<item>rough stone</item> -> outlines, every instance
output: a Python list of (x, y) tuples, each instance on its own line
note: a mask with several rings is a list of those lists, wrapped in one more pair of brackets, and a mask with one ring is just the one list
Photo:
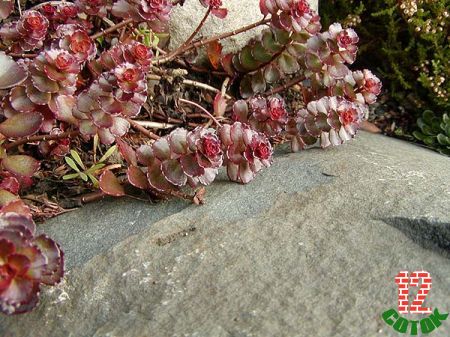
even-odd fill
[[(228, 9), (229, 13), (225, 19), (220, 19), (211, 15), (201, 31), (199, 36), (208, 37), (235, 30), (263, 19), (259, 6), (259, 0), (223, 0), (224, 6)], [(205, 13), (206, 9), (202, 6), (198, 0), (187, 0), (182, 7), (178, 6), (173, 10), (170, 22), (171, 41), (170, 46), (173, 50), (186, 41), (201, 21)], [(260, 27), (250, 31), (237, 35), (221, 41), (225, 53), (234, 52), (241, 49), (252, 38), (264, 28)], [(310, 4), (314, 9), (318, 9), (318, 0), (310, 0)]]
[[(407, 143), (377, 135), (362, 133), (357, 140), (339, 148), (327, 150), (312, 150), (296, 154), (280, 150), (272, 167), (261, 174), (250, 185), (242, 186), (226, 182), (224, 177), (208, 189), (207, 204), (201, 207), (181, 205), (176, 201), (151, 206), (135, 201), (105, 201), (55, 219), (45, 225), (45, 231), (60, 238), (71, 267), (62, 285), (42, 291), (42, 304), (28, 315), (0, 318), (0, 337), (22, 337), (127, 336), (131, 337), (186, 336), (317, 336), (340, 336), (351, 337), (398, 336), (379, 318), (385, 310), (396, 307), (397, 289), (393, 278), (401, 271), (427, 270), (433, 276), (433, 286), (425, 304), (449, 313), (450, 265), (450, 159)], [(450, 336), (450, 320), (432, 334), (437, 337)], [(83, 245), (85, 241), (99, 243)]]

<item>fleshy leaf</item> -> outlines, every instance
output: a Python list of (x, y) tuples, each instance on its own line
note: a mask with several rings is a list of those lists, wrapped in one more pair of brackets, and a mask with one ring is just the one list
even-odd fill
[(6, 89), (11, 88), (20, 84), (26, 80), (27, 76), (25, 70), (16, 63), (11, 57), (6, 55), (4, 52), (0, 52), (0, 89)]
[(64, 122), (75, 125), (77, 124), (77, 119), (73, 116), (72, 112), (77, 103), (75, 97), (71, 96), (61, 95), (56, 98), (56, 105), (57, 109), (56, 114), (57, 119)]
[(294, 57), (288, 53), (283, 53), (280, 57), (278, 61), (280, 68), (284, 73), (288, 74), (292, 74), (297, 72), (300, 68), (300, 67), (298, 63)]
[(0, 189), (0, 207), (2, 207), (8, 205), (8, 204), (17, 200), (19, 200), (19, 197), (16, 195), (4, 189)]
[(39, 169), (40, 163), (35, 159), (29, 156), (23, 155), (12, 155), (14, 156), (9, 156), (2, 161), (2, 165), (4, 169), (18, 176), (23, 177), (32, 177), (35, 172)]
[(125, 191), (123, 186), (122, 186), (117, 178), (111, 171), (107, 170), (101, 176), (99, 182), (100, 185), (100, 189), (106, 194), (112, 196), (120, 197), (125, 195)]
[(131, 184), (137, 188), (144, 190), (148, 189), (150, 186), (147, 178), (143, 171), (139, 168), (135, 166), (130, 166), (127, 170), (127, 174), (128, 180)]
[(8, 119), (1, 124), (0, 125), (0, 133), (9, 138), (13, 138), (26, 137), (34, 134), (39, 131), (42, 125), (44, 119), (41, 113), (35, 111), (33, 112), (26, 112), (17, 114)]

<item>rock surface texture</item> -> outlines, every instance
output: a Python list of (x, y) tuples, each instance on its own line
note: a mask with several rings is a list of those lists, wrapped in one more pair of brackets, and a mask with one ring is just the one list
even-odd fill
[[(42, 293), (42, 304), (33, 312), (24, 316), (0, 317), (0, 337), (33, 337), (116, 336), (139, 337), (178, 336), (217, 337), (246, 336), (343, 336), (347, 337), (398, 336), (379, 317), (386, 309), (396, 308), (397, 289), (393, 279), (399, 271), (427, 270), (433, 276), (433, 287), (425, 303), (441, 312), (450, 312), (450, 159), (410, 144), (376, 135), (363, 133), (347, 146), (325, 151), (314, 150), (293, 154), (280, 150), (272, 167), (261, 174), (250, 185), (240, 186), (223, 180), (208, 188), (207, 205), (200, 207), (190, 206), (174, 201), (151, 206), (135, 201), (104, 201), (54, 219), (42, 227), (65, 247), (69, 270), (64, 283)], [(431, 336), (450, 336), (450, 321), (446, 320)]]
[[(259, 6), (259, 0), (223, 0), (224, 7), (228, 9), (228, 16), (224, 19), (220, 19), (212, 15), (208, 19), (201, 31), (198, 37), (205, 37), (212, 36), (237, 29), (256, 22), (263, 18)], [(186, 41), (201, 21), (206, 11), (199, 1), (191, 0), (187, 0), (182, 7), (178, 6), (172, 11), (170, 23), (171, 39), (171, 48), (174, 49)], [(263, 28), (260, 27), (255, 29), (221, 41), (224, 48), (224, 52), (234, 52), (240, 49)], [(318, 0), (310, 0), (311, 8), (318, 9)]]

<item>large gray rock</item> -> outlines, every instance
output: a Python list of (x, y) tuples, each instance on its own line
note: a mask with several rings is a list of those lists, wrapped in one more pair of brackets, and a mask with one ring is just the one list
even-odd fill
[[(43, 301), (34, 312), (21, 316), (0, 318), (0, 336), (15, 337), (125, 336), (129, 337), (188, 336), (208, 337), (237, 336), (343, 336), (347, 337), (398, 336), (379, 319), (383, 311), (396, 307), (397, 291), (394, 278), (399, 271), (428, 270), (433, 278), (433, 286), (426, 303), (442, 312), (449, 312), (450, 266), (450, 159), (406, 143), (376, 135), (362, 133), (357, 140), (346, 146), (324, 151), (314, 150), (293, 154), (280, 150), (274, 165), (245, 187), (220, 180), (209, 188), (205, 207), (185, 206), (176, 201), (155, 205), (132, 201), (105, 201), (54, 219), (44, 226), (47, 233), (61, 240), (70, 268), (64, 283), (56, 288), (46, 288), (41, 295)], [(450, 336), (450, 320), (431, 335)]]
[[(229, 14), (225, 19), (220, 19), (211, 15), (201, 31), (199, 36), (208, 37), (235, 30), (263, 19), (259, 6), (259, 0), (223, 0), (224, 7), (228, 8)], [(196, 28), (204, 16), (206, 9), (202, 6), (198, 0), (186, 0), (183, 7), (178, 6), (173, 10), (170, 22), (171, 42), (170, 46), (173, 49), (179, 46), (186, 41)], [(225, 53), (232, 52), (239, 50), (246, 45), (248, 41), (263, 29), (262, 26), (252, 30), (229, 38), (221, 41)], [(310, 0), (311, 6), (317, 10), (318, 6), (318, 0)]]

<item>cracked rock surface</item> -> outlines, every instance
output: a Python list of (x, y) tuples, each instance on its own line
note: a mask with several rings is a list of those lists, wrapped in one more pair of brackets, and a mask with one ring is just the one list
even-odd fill
[[(39, 307), (30, 314), (13, 317), (0, 317), (0, 337), (39, 336), (128, 336), (132, 337), (185, 336), (210, 337), (265, 336), (399, 336), (379, 318), (386, 309), (396, 308), (397, 289), (393, 279), (399, 271), (425, 270), (431, 273), (433, 285), (425, 304), (442, 312), (450, 312), (450, 159), (407, 143), (377, 135), (361, 133), (357, 139), (345, 146), (329, 150), (312, 150), (295, 154), (280, 149), (272, 168), (262, 172), (250, 185), (242, 186), (226, 182), (225, 176), (207, 190), (207, 206), (197, 207), (174, 201), (154, 205), (128, 200), (104, 201), (64, 215), (40, 227), (59, 240), (66, 253), (69, 270), (64, 283), (57, 287), (44, 289)], [(431, 334), (437, 337), (450, 335), (450, 320)], [(411, 298), (418, 290), (412, 289)]]

